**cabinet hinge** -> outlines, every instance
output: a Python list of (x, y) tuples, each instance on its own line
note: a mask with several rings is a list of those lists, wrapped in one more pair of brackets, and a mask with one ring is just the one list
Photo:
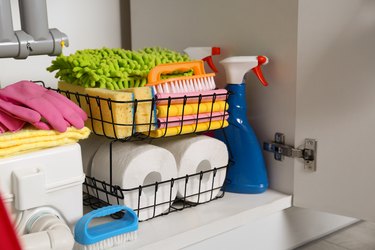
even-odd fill
[(286, 157), (299, 158), (304, 160), (304, 168), (309, 171), (316, 172), (316, 164), (317, 142), (315, 139), (305, 139), (305, 144), (297, 148), (285, 144), (285, 135), (281, 133), (276, 133), (275, 136), (274, 141), (269, 143), (265, 142), (263, 145), (264, 150), (274, 153), (274, 160), (282, 161)]

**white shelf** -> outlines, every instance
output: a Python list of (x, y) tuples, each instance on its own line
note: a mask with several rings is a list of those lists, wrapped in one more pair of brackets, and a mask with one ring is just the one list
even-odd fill
[(264, 193), (255, 195), (226, 193), (224, 197), (206, 204), (203, 204), (193, 208), (188, 208), (182, 211), (172, 213), (168, 215), (152, 219), (152, 220), (140, 223), (138, 233), (138, 239), (132, 242), (128, 242), (125, 247), (115, 249), (148, 249), (152, 250), (157, 249), (179, 249), (222, 233), (227, 232), (257, 219), (262, 218), (275, 212), (291, 207), (291, 195), (287, 195), (271, 190), (269, 190)]

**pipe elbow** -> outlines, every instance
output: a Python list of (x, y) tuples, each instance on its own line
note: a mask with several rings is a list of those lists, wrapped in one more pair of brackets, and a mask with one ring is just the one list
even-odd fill
[(21, 240), (24, 250), (62, 250), (73, 249), (74, 243), (74, 239), (72, 234), (68, 226), (60, 219), (56, 216), (51, 214), (43, 214), (33, 219), (28, 227), (28, 234), (21, 236)]

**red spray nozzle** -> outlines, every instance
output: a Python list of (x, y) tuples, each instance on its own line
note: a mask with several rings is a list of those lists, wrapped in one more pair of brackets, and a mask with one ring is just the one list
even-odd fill
[(268, 63), (268, 61), (267, 57), (263, 56), (257, 56), (258, 65), (252, 69), (253, 71), (260, 81), (264, 86), (268, 86), (268, 83), (264, 77), (260, 66)]
[(220, 47), (212, 47), (212, 53), (210, 54), (215, 55), (220, 55), (221, 52)]
[(214, 64), (211, 56), (209, 56), (202, 59), (202, 60), (206, 62), (207, 62), (207, 63), (211, 69), (212, 70), (216, 73), (218, 72), (218, 71), (215, 65)]
[(219, 71), (217, 69), (213, 62), (212, 57), (212, 55), (220, 55), (220, 47), (212, 47), (211, 51), (211, 55), (206, 57), (202, 59), (203, 61), (207, 62), (207, 63), (212, 70), (216, 73)]

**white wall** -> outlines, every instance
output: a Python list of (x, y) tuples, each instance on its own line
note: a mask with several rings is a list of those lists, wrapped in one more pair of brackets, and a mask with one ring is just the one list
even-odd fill
[[(283, 1), (261, 0), (192, 0), (188, 1), (180, 0), (131, 0), (131, 16), (132, 48), (136, 49), (148, 46), (161, 46), (181, 51), (188, 46), (221, 46), (223, 55), (214, 58), (220, 72), (216, 80), (219, 86), (223, 87), (225, 82), (223, 69), (217, 62), (229, 56), (240, 55), (267, 55), (270, 59), (270, 63), (263, 68), (264, 74), (270, 85), (266, 88), (261, 85), (253, 74), (248, 74), (247, 96), (248, 100), (248, 116), (253, 127), (261, 142), (272, 139), (276, 131), (285, 133), (287, 143), (292, 144), (294, 142), (296, 65), (297, 55), (297, 38), (298, 4), (297, 0)], [(292, 193), (293, 183), (293, 160), (287, 159), (283, 162), (274, 162), (272, 154), (265, 153), (272, 188), (287, 193)]]
[[(66, 0), (62, 1), (56, 0), (47, 0), (48, 16), (50, 28), (56, 28), (65, 33), (69, 38), (70, 46), (62, 52), (67, 55), (77, 50), (87, 48), (116, 47), (121, 47), (120, 10), (120, 0)], [(31, 56), (24, 60), (18, 60), (11, 58), (8, 59), (0, 58), (0, 82), (2, 86), (10, 84), (23, 79), (32, 80), (44, 80), (48, 86), (56, 86), (57, 81), (54, 77), (54, 73), (49, 73), (46, 69), (51, 63), (54, 57), (45, 56)], [(18, 0), (11, 0), (13, 17), (13, 22), (14, 30), (20, 30), (20, 25), (18, 5)]]

